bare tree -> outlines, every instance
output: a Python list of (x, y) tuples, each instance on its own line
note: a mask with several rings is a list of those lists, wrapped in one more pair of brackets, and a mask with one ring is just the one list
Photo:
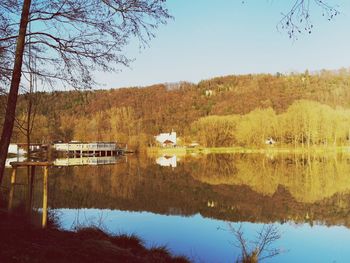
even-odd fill
[[(144, 46), (154, 35), (154, 31), (160, 24), (164, 24), (171, 17), (165, 7), (165, 0), (25, 0), (21, 1), (1, 0), (0, 5), (0, 57), (2, 61), (0, 69), (2, 83), (11, 83), (6, 108), (5, 118), (0, 143), (0, 183), (3, 174), (6, 156), (14, 125), (17, 99), (22, 76), (29, 73), (29, 66), (23, 59), (23, 55), (30, 46), (35, 55), (37, 68), (31, 70), (36, 76), (53, 87), (56, 79), (68, 87), (81, 88), (89, 88), (94, 84), (92, 73), (97, 70), (106, 71), (115, 71), (117, 65), (127, 66), (131, 60), (124, 55), (124, 48), (133, 36), (139, 40), (140, 45)], [(30, 23), (32, 30), (28, 33), (28, 23)]]
[(247, 241), (244, 235), (241, 224), (236, 230), (230, 223), (230, 230), (236, 238), (235, 246), (241, 250), (242, 254), (240, 258), (238, 258), (236, 262), (243, 263), (256, 263), (265, 259), (273, 257), (278, 255), (284, 251), (280, 249), (272, 247), (274, 243), (281, 238), (278, 228), (274, 225), (264, 225), (257, 233), (256, 239), (252, 241)]
[(332, 5), (326, 0), (292, 0), (292, 6), (287, 13), (282, 13), (282, 17), (277, 26), (277, 28), (286, 31), (289, 37), (293, 39), (296, 39), (298, 35), (304, 32), (310, 34), (312, 33), (314, 26), (312, 19), (312, 15), (311, 10), (319, 8), (322, 13), (322, 16), (330, 21), (338, 15), (340, 14), (338, 6)]
[[(37, 90), (37, 76), (33, 72), (36, 68), (36, 62), (35, 58), (32, 53), (31, 44), (28, 48), (28, 53), (24, 53), (24, 64), (28, 67), (29, 73), (28, 71), (29, 76), (26, 74), (22, 74), (28, 82), (29, 86), (28, 88), (23, 88), (25, 91), (24, 96), (23, 96), (26, 102), (26, 107), (24, 107), (21, 118), (16, 117), (15, 124), (20, 132), (25, 136), (26, 140), (27, 159), (29, 160), (31, 157), (31, 146), (30, 148), (31, 140), (31, 135), (34, 128), (35, 119), (37, 111), (37, 104), (39, 100), (40, 96), (34, 94)], [(28, 175), (30, 170), (28, 166)], [(29, 26), (29, 34), (30, 32), (30, 23)], [(30, 41), (31, 36), (29, 36)]]
[[(0, 182), (1, 184), (3, 175), (8, 148), (10, 141), (13, 129), (17, 102), (18, 92), (20, 84), (21, 75), (23, 59), (23, 55), (25, 46), (25, 41), (27, 26), (29, 18), (29, 13), (31, 4), (31, 0), (24, 0), (21, 13), (21, 17), (19, 27), (19, 33), (18, 33), (15, 51), (15, 56), (11, 80), (10, 91), (8, 96), (6, 109), (5, 118), (3, 129), (0, 141)], [(10, 15), (6, 17), (6, 13), (1, 9), (1, 15), (2, 19), (6, 20), (5, 24), (7, 27), (2, 30), (2, 32), (8, 33), (12, 30), (7, 28), (10, 27)], [(6, 9), (10, 9), (11, 5), (17, 6), (15, 2), (9, 1), (1, 2), (0, 6)], [(9, 49), (14, 44), (9, 43), (5, 45), (0, 45), (3, 50), (2, 53), (10, 53)], [(7, 59), (5, 56), (5, 62)]]

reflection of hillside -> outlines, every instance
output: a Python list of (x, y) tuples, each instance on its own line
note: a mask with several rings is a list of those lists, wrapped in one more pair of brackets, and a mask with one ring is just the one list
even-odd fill
[(264, 195), (273, 195), (277, 190), (279, 186), (285, 187), (297, 201), (307, 203), (312, 203), (332, 196), (337, 193), (341, 193), (350, 192), (350, 166), (346, 157), (339, 158), (301, 157), (279, 157), (272, 160), (267, 160), (264, 156), (248, 155), (241, 157), (233, 155), (210, 155), (203, 159), (199, 165), (197, 161), (187, 167), (192, 171), (192, 176), (198, 180), (213, 185), (225, 184), (232, 185), (247, 185), (255, 191)]
[[(156, 165), (153, 160), (139, 160), (135, 158), (129, 158), (128, 162), (115, 165), (92, 167), (75, 167), (53, 168), (50, 173), (49, 186), (49, 206), (56, 208), (101, 208), (140, 211), (147, 211), (164, 214), (192, 215), (198, 213), (208, 217), (233, 221), (269, 222), (292, 220), (298, 222), (308, 222), (317, 221), (324, 222), (330, 225), (339, 224), (350, 226), (350, 193), (337, 193), (312, 202), (303, 202), (299, 200), (289, 190), (287, 186), (282, 186), (271, 181), (276, 187), (273, 192), (267, 194), (254, 190), (249, 184), (209, 184), (202, 180), (198, 180), (198, 175), (205, 170), (204, 162), (210, 163), (214, 160), (188, 160), (182, 163), (174, 170)], [(244, 162), (250, 160), (246, 157), (232, 161), (232, 157), (226, 155), (223, 164), (216, 168), (220, 170), (220, 174), (225, 172), (237, 176)], [(41, 207), (41, 177), (37, 175), (34, 202), (36, 207)], [(277, 167), (288, 165), (292, 167), (295, 165), (284, 159), (273, 161), (265, 161), (265, 170), (268, 166)], [(261, 160), (253, 158), (252, 162), (257, 167), (262, 167)], [(17, 190), (23, 191), (22, 195), (17, 193), (17, 198), (26, 196), (23, 186), (18, 186)], [(206, 176), (213, 172), (213, 178), (220, 177), (206, 166)], [(338, 160), (338, 165), (345, 166), (346, 160)], [(294, 175), (288, 170), (284, 177)], [(335, 181), (341, 175), (338, 169), (338, 176), (333, 176)], [(263, 184), (268, 185), (268, 180)], [(25, 182), (25, 178), (19, 181)]]

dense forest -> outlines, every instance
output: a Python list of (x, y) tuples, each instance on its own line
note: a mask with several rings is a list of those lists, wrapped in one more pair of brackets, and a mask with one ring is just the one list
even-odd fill
[[(336, 71), (322, 71), (311, 74), (307, 71), (300, 74), (268, 74), (225, 76), (202, 81), (197, 84), (183, 82), (168, 84), (160, 84), (147, 87), (139, 87), (102, 90), (39, 92), (34, 95), (35, 115), (31, 142), (48, 142), (58, 140), (104, 140), (128, 143), (136, 148), (153, 144), (153, 136), (160, 132), (175, 130), (182, 139), (182, 144), (197, 141), (206, 146), (261, 146), (267, 138), (272, 138), (280, 144), (297, 146), (326, 145), (344, 145), (349, 141), (350, 119), (350, 70), (343, 69)], [(25, 138), (20, 127), (25, 125), (28, 98), (34, 98), (22, 93), (17, 112), (17, 127), (11, 141), (24, 142)]]

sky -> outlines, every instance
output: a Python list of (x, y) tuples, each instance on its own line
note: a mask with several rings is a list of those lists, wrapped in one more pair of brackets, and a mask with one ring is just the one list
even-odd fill
[(289, 10), (293, 1), (287, 0), (167, 0), (167, 7), (174, 19), (169, 21), (167, 25), (161, 25), (156, 31), (156, 38), (151, 40), (148, 47), (140, 50), (136, 40), (132, 40), (125, 51), (128, 56), (135, 59), (128, 68), (121, 68), (121, 72), (115, 73), (109, 73), (99, 72), (95, 74), (96, 80), (104, 84), (98, 88), (113, 88), (137, 86), (145, 86), (159, 83), (185, 81), (197, 83), (201, 80), (218, 76), (255, 73), (277, 73), (304, 72), (306, 69), (312, 71), (324, 69), (350, 68), (350, 0), (329, 0), (328, 2), (336, 5), (341, 14), (331, 21), (322, 16), (322, 10), (317, 7), (311, 9), (311, 19), (314, 26), (312, 33), (299, 35), (297, 40), (291, 40), (285, 31), (278, 31), (276, 27), (281, 18), (281, 13)]

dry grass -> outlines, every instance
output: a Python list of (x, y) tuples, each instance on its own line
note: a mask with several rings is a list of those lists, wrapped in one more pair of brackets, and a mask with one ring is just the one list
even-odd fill
[(10, 215), (5, 211), (0, 211), (0, 240), (1, 244), (0, 255), (0, 262), (43, 262), (48, 263), (55, 262), (85, 262), (83, 263), (95, 262), (107, 263), (118, 262), (190, 262), (186, 257), (173, 257), (166, 248), (162, 247), (147, 249), (139, 238), (133, 235), (123, 235), (112, 236), (97, 228), (93, 227), (79, 229), (75, 232), (59, 230), (51, 223), (47, 229), (43, 229), (33, 226), (24, 216), (14, 215)]

